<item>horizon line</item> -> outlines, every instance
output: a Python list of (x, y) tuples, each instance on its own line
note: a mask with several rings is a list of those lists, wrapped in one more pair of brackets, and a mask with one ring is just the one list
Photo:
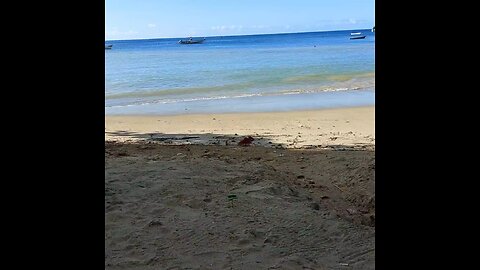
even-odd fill
[[(373, 29), (373, 26), (372, 28), (350, 29), (326, 30), (328, 31), (323, 30), (317, 31), (292, 32), (267, 33), (249, 34), (241, 35), (243, 34), (233, 35), (223, 35), (207, 36), (203, 36), (204, 38), (221, 37), (245, 36), (266, 35), (270, 35), (291, 34), (311, 33), (324, 32), (332, 32), (343, 31), (364, 30)], [(183, 38), (181, 37), (159, 37), (157, 38), (146, 38), (124, 39), (108, 39), (110, 40), (105, 39), (105, 43), (107, 41), (123, 41), (142, 40), (146, 40), (167, 39), (172, 39)], [(203, 37), (201, 36), (194, 36), (197, 37)]]

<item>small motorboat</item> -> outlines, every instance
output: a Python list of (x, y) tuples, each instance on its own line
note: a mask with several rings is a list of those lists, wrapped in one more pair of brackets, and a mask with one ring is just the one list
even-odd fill
[(363, 39), (367, 36), (364, 35), (360, 35), (363, 33), (359, 32), (352, 32), (351, 35), (350, 39)]
[(179, 40), (178, 43), (181, 44), (200, 44), (204, 42), (205, 38), (201, 39), (195, 40), (191, 38), (187, 39), (189, 40)]
[(354, 36), (350, 37), (351, 40), (356, 39), (365, 39), (366, 36)]
[(112, 49), (112, 46), (114, 45), (105, 45), (105, 49)]

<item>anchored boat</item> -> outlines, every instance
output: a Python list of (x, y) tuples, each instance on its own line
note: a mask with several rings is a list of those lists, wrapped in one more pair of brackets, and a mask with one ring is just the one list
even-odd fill
[(178, 43), (181, 44), (200, 44), (204, 42), (205, 38), (201, 39), (195, 40), (191, 38), (190, 38), (186, 40), (179, 40)]
[(350, 39), (352, 40), (355, 39), (363, 39), (367, 36), (361, 34), (363, 33), (360, 32), (352, 32), (351, 35)]

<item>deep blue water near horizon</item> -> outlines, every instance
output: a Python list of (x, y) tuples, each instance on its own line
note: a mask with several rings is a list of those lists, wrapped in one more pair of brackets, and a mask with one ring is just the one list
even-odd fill
[[(105, 50), (105, 114), (167, 114), (276, 111), (370, 105), (375, 103), (375, 34), (368, 29), (342, 31), (239, 36), (228, 36), (206, 37), (204, 44), (178, 45), (178, 38), (105, 41), (113, 46), (111, 50)], [(358, 40), (350, 40), (350, 32), (361, 32), (367, 38)]]

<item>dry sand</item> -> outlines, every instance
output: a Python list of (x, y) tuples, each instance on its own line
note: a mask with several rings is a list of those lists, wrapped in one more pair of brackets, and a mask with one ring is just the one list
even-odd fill
[(374, 107), (349, 108), (309, 111), (265, 113), (212, 114), (198, 115), (158, 116), (105, 116), (105, 123), (106, 127), (105, 134), (106, 140), (126, 141), (153, 140), (171, 143), (189, 143), (212, 144), (216, 143), (224, 145), (226, 140), (242, 138), (249, 135), (254, 136), (256, 140), (254, 144), (266, 145), (267, 143), (280, 144), (287, 148), (329, 146), (339, 145), (346, 146), (357, 146), (373, 144), (375, 139), (374, 124)]
[[(106, 116), (105, 171), (105, 269), (375, 269), (375, 184), (374, 107), (302, 112), (226, 114), (178, 116)], [(255, 138), (251, 146), (238, 146), (239, 141), (249, 135)], [(236, 195), (235, 199), (229, 201), (229, 195)]]

